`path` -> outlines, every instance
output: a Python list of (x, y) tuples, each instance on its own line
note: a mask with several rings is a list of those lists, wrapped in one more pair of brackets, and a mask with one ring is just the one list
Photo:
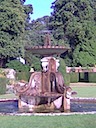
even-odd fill
[(76, 83), (70, 83), (70, 86), (96, 86), (96, 83), (89, 83), (80, 82)]

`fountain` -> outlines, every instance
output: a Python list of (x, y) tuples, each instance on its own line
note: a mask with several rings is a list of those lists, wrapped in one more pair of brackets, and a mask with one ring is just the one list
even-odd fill
[(25, 49), (30, 51), (30, 54), (40, 55), (42, 56), (41, 63), (42, 67), (42, 71), (40, 72), (36, 72), (36, 71), (32, 73), (30, 79), (28, 83), (20, 83), (16, 84), (14, 88), (19, 100), (18, 103), (19, 109), (24, 110), (26, 110), (34, 112), (50, 112), (56, 110), (64, 111), (65, 112), (70, 111), (70, 103), (71, 91), (72, 91), (71, 87), (66, 86), (62, 75), (58, 70), (59, 64), (60, 66), (59, 59), (53, 56), (55, 55), (60, 56), (60, 55), (70, 49), (63, 46), (51, 46), (50, 35), (48, 31), (47, 30), (46, 34), (44, 46), (39, 46), (29, 47), (25, 47), (27, 48)]

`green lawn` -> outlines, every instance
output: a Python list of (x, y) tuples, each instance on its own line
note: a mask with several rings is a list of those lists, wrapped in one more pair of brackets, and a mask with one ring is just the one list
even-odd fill
[(96, 114), (94, 115), (78, 115), (62, 116), (0, 116), (0, 128), (96, 128)]
[(77, 93), (78, 94), (74, 96), (79, 97), (89, 97), (96, 98), (96, 86), (80, 86), (82, 87), (78, 86), (80, 87), (76, 86), (78, 87), (74, 86), (76, 87), (72, 86), (73, 91), (76, 91)]
[(0, 95), (0, 99), (8, 99), (17, 98), (17, 96), (16, 95), (12, 93), (13, 94), (6, 94)]

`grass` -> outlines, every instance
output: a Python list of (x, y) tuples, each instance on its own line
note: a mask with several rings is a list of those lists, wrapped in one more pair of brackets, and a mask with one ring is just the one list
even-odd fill
[(0, 128), (78, 128), (76, 127), (81, 128), (96, 128), (96, 115), (72, 115), (68, 116), (0, 116)]
[(17, 96), (16, 95), (12, 93), (13, 94), (6, 94), (0, 95), (0, 99), (8, 99), (17, 98)]
[(88, 98), (89, 97), (96, 98), (96, 86), (80, 86), (82, 87), (78, 86), (80, 87), (76, 86), (78, 87), (74, 86), (76, 87), (72, 86), (72, 90), (77, 92), (77, 95), (74, 96), (79, 97), (87, 97)]

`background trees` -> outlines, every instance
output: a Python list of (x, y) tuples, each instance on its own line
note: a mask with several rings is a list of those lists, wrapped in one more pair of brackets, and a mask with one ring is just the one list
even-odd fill
[[(26, 60), (26, 64), (30, 65), (38, 65), (40, 57), (36, 57), (36, 58), (27, 51), (27, 53), (24, 49), (25, 46), (43, 45), (44, 43), (44, 38), (45, 36), (43, 30), (50, 30), (51, 34), (51, 38), (52, 44), (57, 45), (63, 45), (68, 46), (72, 49), (68, 52), (66, 56), (62, 54), (62, 56), (68, 66), (94, 66), (96, 63), (96, 10), (96, 1), (94, 0), (55, 0), (52, 4), (53, 11), (50, 17), (49, 16), (45, 16), (31, 21), (30, 18), (30, 14), (32, 14), (33, 10), (32, 5), (26, 5), (24, 4), (25, 0), (0, 0), (0, 66), (4, 66), (7, 61), (13, 59), (20, 56), (24, 56), (25, 60)], [(39, 70), (39, 68), (41, 67), (37, 66)]]
[(53, 33), (55, 38), (58, 40), (61, 40), (63, 43), (64, 45), (64, 42), (68, 44), (71, 48), (71, 51), (66, 58), (66, 61), (67, 65), (72, 66), (93, 66), (96, 62), (95, 57), (96, 59), (96, 6), (93, 5), (96, 5), (96, 1), (94, 0), (56, 0), (52, 5), (53, 11), (50, 24), (51, 28), (54, 29), (55, 33)]
[[(9, 1), (3, 0), (3, 1), (1, 0), (0, 3), (0, 57), (2, 60), (2, 61), (6, 60), (11, 57), (14, 58), (21, 55), (22, 53), (21, 47), (21, 43), (17, 41), (21, 40), (20, 39), (21, 35), (24, 31), (24, 26), (25, 28), (24, 22), (25, 24), (24, 18), (25, 20), (24, 10), (20, 3), (20, 1), (16, 0), (17, 1), (13, 0), (14, 1), (10, 0), (7, 0)], [(3, 65), (3, 62), (2, 63)]]
[[(24, 54), (24, 45), (22, 41), (22, 37), (25, 30), (25, 20), (27, 19), (26, 16), (27, 18), (25, 11), (25, 7), (23, 5), (24, 0), (20, 1), (21, 0), (0, 0), (0, 66), (4, 66), (4, 61), (5, 63), (12, 58), (17, 58), (15, 57), (23, 56)], [(22, 5), (21, 3), (22, 1)]]
[[(29, 47), (36, 46), (43, 46), (45, 41), (45, 35), (46, 37), (45, 31), (48, 31), (49, 30), (48, 26), (49, 22), (49, 18), (51, 18), (49, 16), (45, 16), (41, 18), (39, 18), (36, 20), (32, 20), (29, 25), (27, 30), (26, 30), (24, 38), (25, 44), (25, 46), (31, 46)], [(25, 51), (25, 55), (26, 63), (31, 66), (33, 66), (36, 70), (40, 70), (41, 66), (40, 68), (40, 56), (35, 56), (31, 54), (30, 53), (29, 51)], [(52, 33), (50, 36), (52, 44), (55, 44), (54, 38), (52, 37)]]

